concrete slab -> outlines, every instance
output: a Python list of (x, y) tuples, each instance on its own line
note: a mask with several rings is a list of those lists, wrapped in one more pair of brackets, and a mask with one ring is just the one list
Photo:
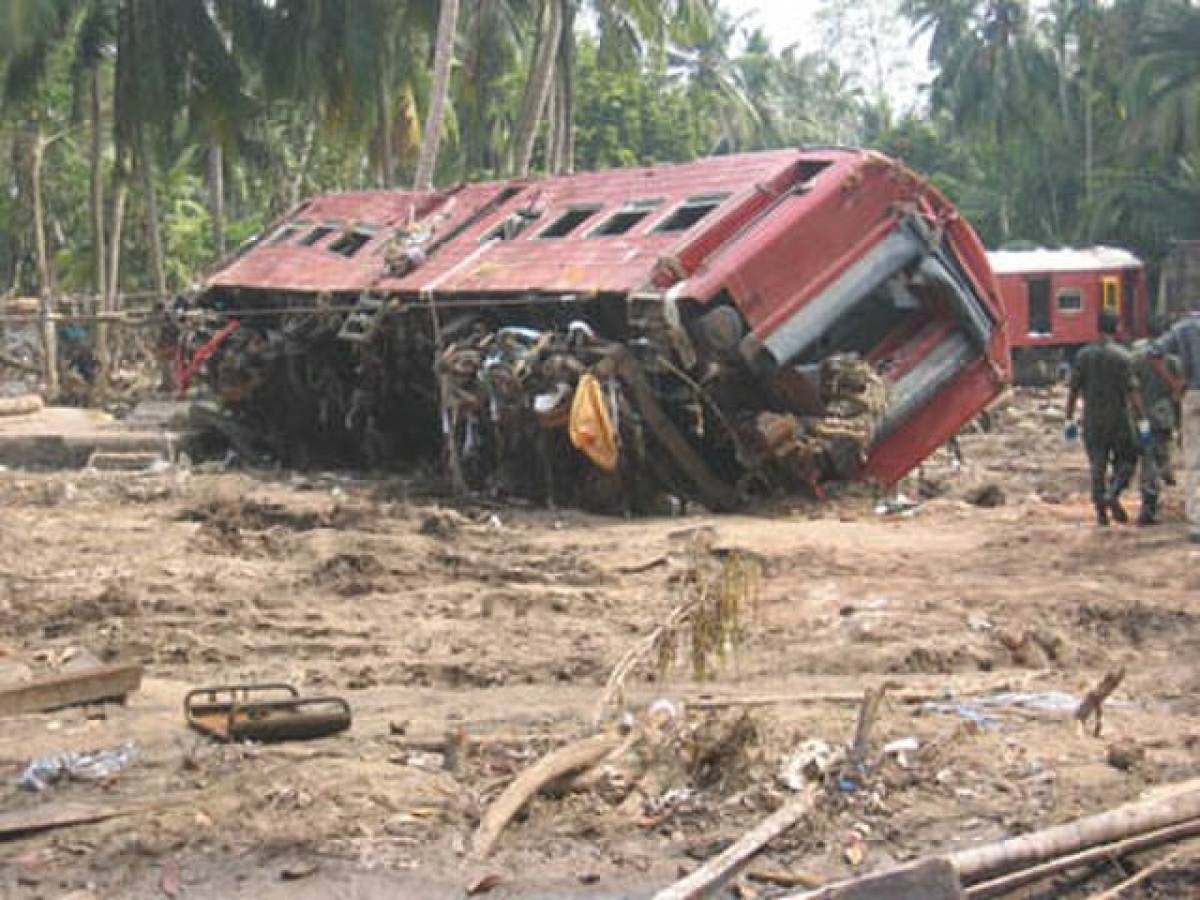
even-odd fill
[(184, 435), (181, 429), (156, 427), (157, 420), (152, 414), (128, 424), (101, 411), (66, 407), (49, 407), (33, 414), (0, 417), (0, 465), (15, 468), (55, 469), (83, 467), (94, 453), (156, 453), (169, 460), (174, 459)]

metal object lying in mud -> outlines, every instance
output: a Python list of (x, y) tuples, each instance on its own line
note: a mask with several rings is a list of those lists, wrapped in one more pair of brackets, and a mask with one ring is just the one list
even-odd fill
[(344, 699), (336, 697), (301, 697), (293, 686), (285, 684), (239, 684), (201, 688), (189, 691), (184, 700), (185, 716), (190, 727), (204, 734), (225, 742), (251, 741), (268, 742), (309, 739), (331, 735), (347, 729), (351, 723), (351, 709)]
[(649, 510), (668, 493), (724, 510), (771, 492), (815, 492), (834, 481), (895, 482), (997, 397), (1008, 378), (1008, 350), (996, 286), (978, 237), (934, 188), (896, 162), (867, 151), (828, 149), (723, 156), (682, 165), (465, 186), (438, 193), (374, 192), (322, 195), (297, 207), (211, 277), (198, 299), (176, 314), (183, 350), (178, 371), (205, 379), (223, 402), (229, 434), (247, 450), (262, 450), (292, 465), (402, 466), (440, 459), (458, 488), (513, 493), (549, 501)]

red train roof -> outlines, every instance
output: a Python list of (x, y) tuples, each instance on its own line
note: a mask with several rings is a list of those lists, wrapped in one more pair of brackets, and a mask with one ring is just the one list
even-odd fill
[[(208, 287), (237, 287), (289, 292), (359, 292), (366, 289), (415, 295), (425, 292), (485, 294), (542, 293), (628, 293), (650, 284), (662, 267), (692, 248), (705, 249), (704, 235), (736, 228), (740, 211), (798, 182), (805, 167), (853, 166), (868, 154), (863, 151), (834, 149), (815, 151), (786, 150), (708, 158), (689, 163), (470, 185), (435, 193), (392, 191), (321, 194), (299, 208), (275, 231), (265, 235), (209, 281)], [(388, 265), (388, 255), (414, 249), (421, 262), (405, 274)], [(507, 228), (511, 239), (492, 240)]]

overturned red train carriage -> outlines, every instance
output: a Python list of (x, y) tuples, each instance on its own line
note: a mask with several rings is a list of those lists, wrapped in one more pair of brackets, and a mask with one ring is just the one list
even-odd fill
[(327, 194), (302, 204), (215, 273), (184, 315), (193, 348), (210, 338), (204, 371), (227, 411), (229, 431), (294, 464), (387, 465), (442, 457), (459, 485), (562, 498), (581, 484), (615, 486), (625, 502), (671, 493), (728, 509), (766, 491), (820, 490), (830, 481), (896, 482), (996, 398), (1009, 378), (1008, 344), (996, 285), (978, 237), (944, 197), (905, 166), (873, 152), (839, 148), (790, 150), (710, 158), (683, 164), (471, 185), (430, 193), (391, 191)]

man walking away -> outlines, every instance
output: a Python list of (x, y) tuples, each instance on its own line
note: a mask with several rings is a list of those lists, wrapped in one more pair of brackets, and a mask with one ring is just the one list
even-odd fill
[(1142, 447), (1140, 475), (1141, 507), (1138, 523), (1141, 527), (1156, 524), (1162, 483), (1174, 484), (1174, 480), (1170, 473), (1170, 446), (1176, 426), (1176, 402), (1185, 384), (1182, 365), (1177, 357), (1169, 354), (1152, 355), (1150, 341), (1139, 341), (1133, 348), (1134, 371), (1140, 388), (1141, 403), (1150, 427), (1149, 445)]
[[(1086, 346), (1078, 353), (1072, 370), (1066, 410), (1068, 437), (1077, 432), (1075, 410), (1080, 395), (1084, 400), (1084, 442), (1089, 461), (1092, 495), (1098, 525), (1108, 527), (1110, 514), (1119, 522), (1128, 522), (1128, 516), (1120, 501), (1120, 495), (1130, 483), (1138, 458), (1138, 449), (1130, 413), (1132, 407), (1140, 414), (1141, 408), (1131, 355), (1114, 340), (1119, 320), (1112, 313), (1102, 313), (1100, 317), (1101, 342)], [(1111, 464), (1111, 481), (1108, 473)]]
[(1175, 354), (1180, 360), (1186, 380), (1186, 391), (1182, 400), (1181, 430), (1183, 439), (1183, 453), (1182, 466), (1190, 541), (1200, 544), (1200, 314), (1195, 312), (1180, 321), (1165, 335), (1152, 345), (1152, 353), (1161, 358), (1167, 354)]

